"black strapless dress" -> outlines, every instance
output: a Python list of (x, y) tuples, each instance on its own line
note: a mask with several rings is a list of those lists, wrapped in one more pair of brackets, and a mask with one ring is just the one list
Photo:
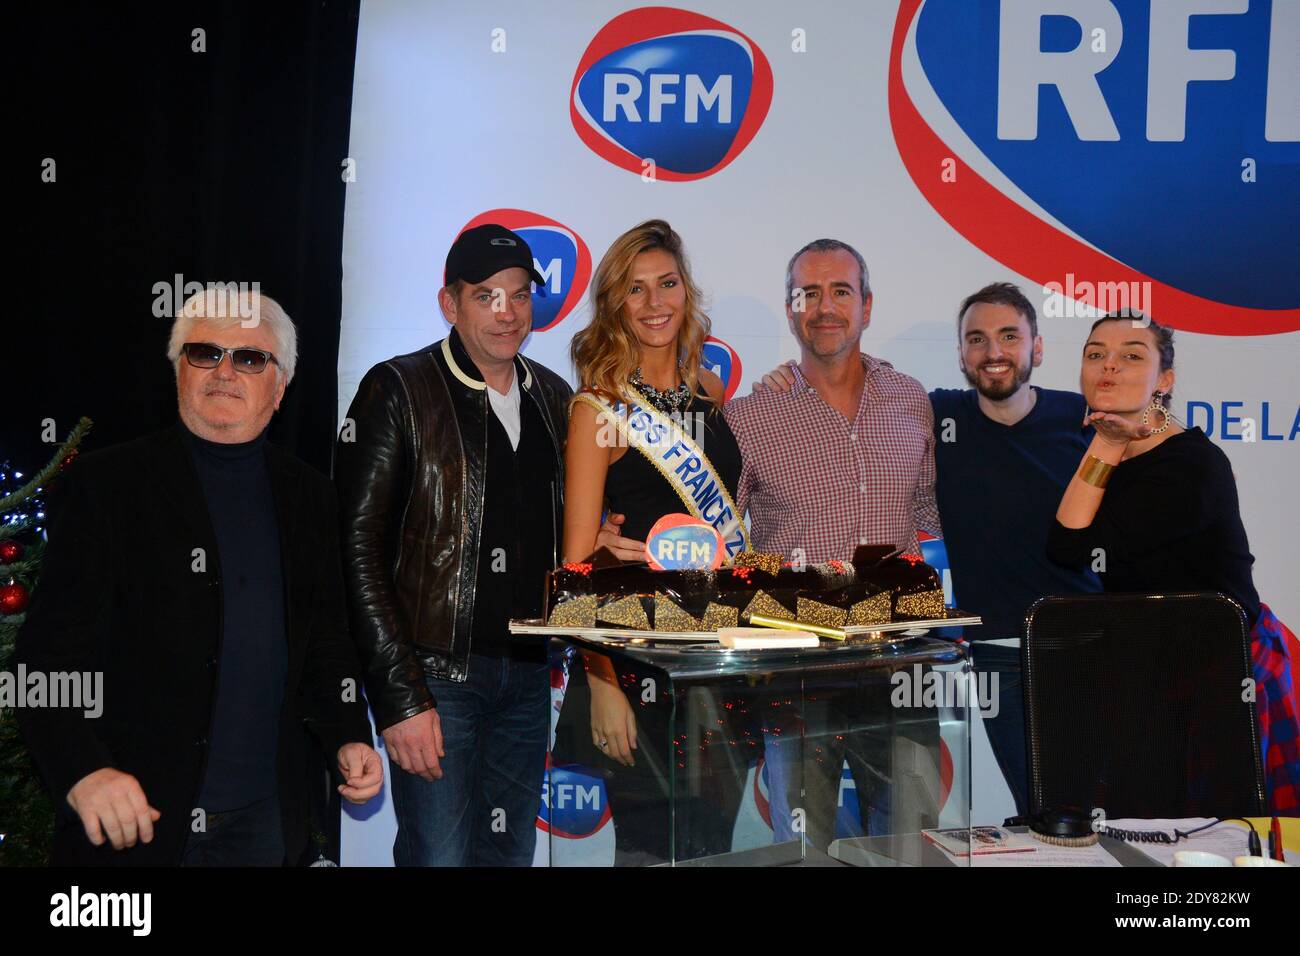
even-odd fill
[[(666, 514), (689, 512), (679, 495), (648, 459), (637, 449), (629, 447), (623, 455), (609, 467), (606, 480), (605, 497), (609, 511), (626, 515), (622, 536), (644, 541), (651, 527)], [(703, 451), (718, 472), (734, 502), (738, 487), (742, 463), (740, 449), (720, 407), (696, 396), (686, 410), (703, 417)], [(697, 419), (687, 419), (684, 424), (698, 443), (699, 437), (692, 425)]]

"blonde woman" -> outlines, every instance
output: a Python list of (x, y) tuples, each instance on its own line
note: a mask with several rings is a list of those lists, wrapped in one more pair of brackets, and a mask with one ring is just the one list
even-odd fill
[[(642, 450), (620, 437), (600, 402), (647, 405), (680, 425), (700, 448), (733, 505), (741, 471), (741, 453), (722, 413), (724, 387), (718, 376), (700, 366), (711, 323), (700, 307), (701, 294), (691, 276), (681, 238), (666, 221), (650, 219), (617, 238), (599, 263), (592, 284), (592, 318), (588, 326), (574, 336), (571, 351), (581, 389), (573, 402), (567, 442), (563, 552), (565, 562), (582, 562), (593, 553), (604, 513), (623, 518), (620, 557), (640, 559), (636, 546), (661, 516), (692, 511), (681, 489)], [(607, 656), (584, 654), (591, 704), (591, 739), (601, 754), (627, 769), (637, 766), (637, 719)], [(619, 824), (620, 843), (633, 828)], [(613, 774), (626, 784), (638, 774)], [(615, 781), (611, 778), (611, 804), (617, 801)]]
[[(665, 514), (688, 511), (680, 493), (645, 456), (621, 440), (589, 396), (611, 401), (630, 400), (647, 404), (678, 422), (699, 443), (733, 498), (740, 478), (740, 450), (721, 413), (725, 386), (716, 375), (700, 366), (711, 323), (700, 307), (701, 292), (692, 280), (680, 236), (664, 221), (650, 219), (617, 238), (597, 267), (592, 286), (593, 318), (587, 327), (575, 335), (570, 349), (581, 388), (573, 403), (566, 457), (565, 560), (582, 560), (593, 552), (605, 505), (611, 514), (623, 515), (622, 536), (635, 542), (643, 541), (653, 524)], [(621, 557), (640, 559), (636, 551), (623, 550)]]

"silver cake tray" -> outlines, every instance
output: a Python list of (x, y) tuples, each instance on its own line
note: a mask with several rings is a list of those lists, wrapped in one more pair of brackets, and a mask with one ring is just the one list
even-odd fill
[[(616, 642), (647, 642), (718, 643), (717, 633), (713, 631), (666, 631), (605, 627), (550, 626), (538, 619), (528, 620), (512, 620), (509, 625), (510, 633), (522, 636), (578, 637), (583, 639)], [(980, 625), (982, 618), (954, 608), (949, 610), (944, 618), (894, 622), (886, 624), (850, 626), (843, 629), (850, 638), (867, 638), (866, 642), (897, 643), (926, 635), (932, 628)], [(832, 639), (822, 639), (829, 644), (839, 643)], [(790, 629), (798, 629), (796, 624)]]

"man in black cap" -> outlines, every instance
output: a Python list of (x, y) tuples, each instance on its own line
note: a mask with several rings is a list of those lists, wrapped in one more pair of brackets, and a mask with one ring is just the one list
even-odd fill
[(532, 284), (544, 286), (526, 241), (500, 225), (486, 224), (461, 233), (448, 254), (439, 304), (452, 329), (445, 340), (374, 366), (361, 381), (338, 442), (335, 461), (351, 622), (366, 670), (368, 699), (389, 754), (398, 831), (393, 851), (396, 865), (531, 865), (549, 729), (549, 679), (544, 639), (522, 642), (507, 633), (510, 617), (541, 617), (545, 573), (555, 565), (570, 387), (559, 375), (517, 354), (532, 329)]

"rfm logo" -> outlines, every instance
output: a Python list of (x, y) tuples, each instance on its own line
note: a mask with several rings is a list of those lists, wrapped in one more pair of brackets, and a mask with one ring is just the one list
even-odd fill
[(575, 764), (549, 768), (547, 776), (542, 785), (542, 797), (537, 824), (538, 828), (553, 835), (570, 839), (580, 839), (593, 835), (608, 824), (612, 816), (603, 781), (598, 772)]
[(505, 208), (490, 210), (475, 217), (462, 228), (461, 232), (486, 223), (496, 223), (514, 231), (527, 242), (533, 254), (535, 267), (546, 283), (541, 291), (533, 284), (534, 295), (532, 331), (538, 332), (546, 331), (561, 322), (582, 298), (591, 275), (591, 258), (588, 248), (578, 234), (557, 221), (533, 212), (518, 209)]
[(724, 399), (730, 401), (740, 385), (742, 374), (742, 365), (740, 357), (732, 346), (720, 339), (710, 336), (703, 345), (702, 366), (717, 375), (724, 385)]
[(1239, 0), (1116, 2), (1109, 0), (1004, 0), (1000, 5), (954, 0), (902, 0), (895, 26), (889, 69), (889, 109), (896, 143), (908, 171), (928, 202), (963, 236), (1000, 262), (1048, 287), (1058, 288), (1066, 274), (1078, 274), (1089, 289), (1108, 284), (1151, 289), (1145, 308), (1162, 323), (1193, 332), (1239, 335), (1280, 333), (1300, 329), (1300, 270), (1295, 269), (1295, 214), (1300, 198), (1300, 2), (1276, 0), (1270, 5)]
[(594, 36), (575, 71), (570, 100), (571, 118), (577, 132), (590, 149), (613, 164), (652, 179), (690, 181), (713, 175), (734, 160), (753, 138), (765, 118), (772, 100), (772, 73), (766, 57), (748, 36), (720, 21), (693, 12), (665, 7), (648, 7), (629, 11), (612, 19)]

